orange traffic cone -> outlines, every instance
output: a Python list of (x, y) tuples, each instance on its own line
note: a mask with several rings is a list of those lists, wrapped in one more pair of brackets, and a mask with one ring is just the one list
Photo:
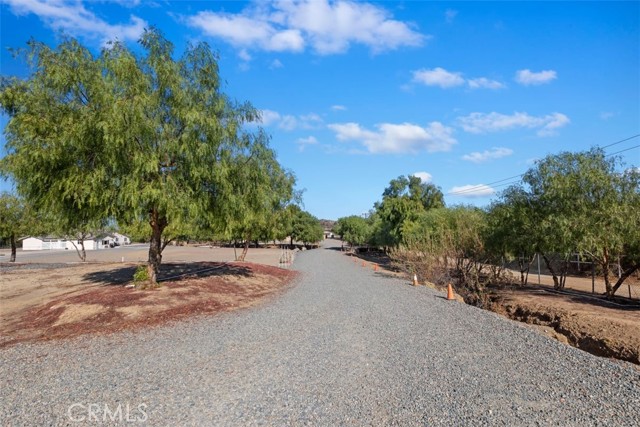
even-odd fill
[(447, 292), (447, 300), (455, 300), (455, 299), (452, 286), (449, 282)]
[(362, 261), (362, 267), (365, 267), (366, 265), (365, 261)]
[(417, 276), (418, 275), (414, 274), (413, 279), (413, 286), (417, 286), (419, 285)]
[(379, 265), (375, 264), (373, 266), (374, 271), (378, 271), (378, 266)]

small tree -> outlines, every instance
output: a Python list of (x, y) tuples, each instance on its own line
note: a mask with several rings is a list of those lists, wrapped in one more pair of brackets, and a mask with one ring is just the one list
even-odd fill
[(363, 245), (369, 242), (371, 237), (371, 231), (369, 222), (364, 218), (355, 215), (338, 219), (334, 229), (336, 233), (342, 237), (342, 240), (348, 242), (352, 249), (354, 245)]
[(30, 232), (32, 228), (34, 217), (32, 214), (32, 210), (28, 208), (24, 201), (20, 197), (4, 192), (0, 194), (0, 237), (9, 241), (11, 249), (11, 253), (9, 262), (15, 262), (17, 249), (17, 240), (19, 236)]
[(292, 240), (302, 242), (306, 247), (310, 244), (318, 242), (322, 240), (324, 235), (324, 230), (318, 219), (309, 213), (298, 209), (298, 211), (292, 219), (292, 227), (290, 235)]
[(534, 260), (538, 249), (535, 237), (537, 233), (536, 227), (538, 222), (538, 215), (531, 204), (527, 194), (520, 186), (513, 186), (508, 188), (502, 193), (499, 201), (493, 203), (489, 209), (487, 218), (488, 224), (485, 239), (488, 251), (493, 255), (493, 262), (499, 263), (501, 258), (511, 259), (516, 258), (519, 268), (521, 285), (527, 284), (530, 267)]
[(261, 132), (256, 135), (256, 141), (250, 145), (250, 151), (245, 154), (238, 155), (230, 167), (228, 178), (229, 184), (225, 195), (217, 198), (216, 205), (218, 209), (214, 209), (212, 221), (214, 228), (220, 228), (225, 235), (229, 235), (234, 241), (239, 240), (244, 241), (244, 248), (238, 260), (244, 261), (248, 251), (250, 242), (255, 239), (271, 240), (282, 235), (281, 227), (282, 213), (286, 207), (295, 197), (294, 189), (295, 179), (292, 173), (282, 169), (276, 159), (275, 154), (268, 146), (268, 139), (265, 133)]

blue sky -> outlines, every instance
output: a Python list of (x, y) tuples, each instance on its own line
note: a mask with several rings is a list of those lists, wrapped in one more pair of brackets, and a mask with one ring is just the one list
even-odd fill
[[(27, 76), (24, 64), (14, 61), (6, 48), (24, 46), (29, 37), (55, 45), (62, 33), (72, 35), (97, 52), (106, 41), (117, 38), (133, 45), (145, 27), (156, 26), (175, 44), (178, 55), (188, 42), (206, 40), (220, 55), (221, 76), (227, 81), (226, 92), (239, 101), (247, 100), (263, 112), (263, 126), (269, 133), (281, 164), (293, 171), (304, 194), (305, 208), (317, 217), (331, 219), (369, 211), (391, 179), (413, 173), (441, 187), (448, 205), (463, 203), (485, 206), (511, 180), (496, 182), (525, 172), (538, 158), (565, 150), (575, 151), (606, 145), (640, 134), (640, 2), (362, 2), (313, 0), (289, 2), (126, 1), (2, 0), (0, 7), (1, 74)], [(608, 154), (627, 149), (620, 154), (628, 165), (640, 166), (640, 136), (607, 148)], [(10, 189), (10, 183), (0, 183), (0, 189)]]

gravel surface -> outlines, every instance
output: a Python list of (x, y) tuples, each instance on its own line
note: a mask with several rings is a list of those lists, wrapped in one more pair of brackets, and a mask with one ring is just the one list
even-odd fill
[(542, 425), (581, 426), (589, 425), (640, 426), (640, 371), (628, 364), (611, 362), (560, 344), (514, 322), (463, 304), (446, 301), (441, 294), (423, 287), (416, 288), (361, 267), (339, 252), (326, 248), (300, 253), (293, 267), (303, 272), (296, 286), (283, 295), (256, 308), (178, 323), (142, 332), (76, 339), (55, 343), (18, 346), (0, 351), (0, 425), (81, 425), (114, 420), (146, 420), (149, 425), (426, 425), (430, 426), (477, 425), (499, 426)]

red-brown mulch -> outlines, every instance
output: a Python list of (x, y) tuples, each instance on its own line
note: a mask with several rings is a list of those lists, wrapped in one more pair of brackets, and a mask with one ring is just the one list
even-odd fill
[(267, 297), (285, 289), (296, 276), (296, 272), (275, 267), (248, 263), (216, 264), (210, 262), (210, 266), (218, 267), (213, 271), (161, 283), (160, 287), (149, 290), (141, 290), (125, 287), (122, 283), (88, 287), (87, 291), (69, 296), (59, 296), (45, 303), (23, 310), (12, 323), (4, 326), (0, 332), (0, 348), (23, 342), (45, 341), (73, 337), (86, 334), (105, 334), (159, 325), (196, 315), (213, 314), (255, 305)]

